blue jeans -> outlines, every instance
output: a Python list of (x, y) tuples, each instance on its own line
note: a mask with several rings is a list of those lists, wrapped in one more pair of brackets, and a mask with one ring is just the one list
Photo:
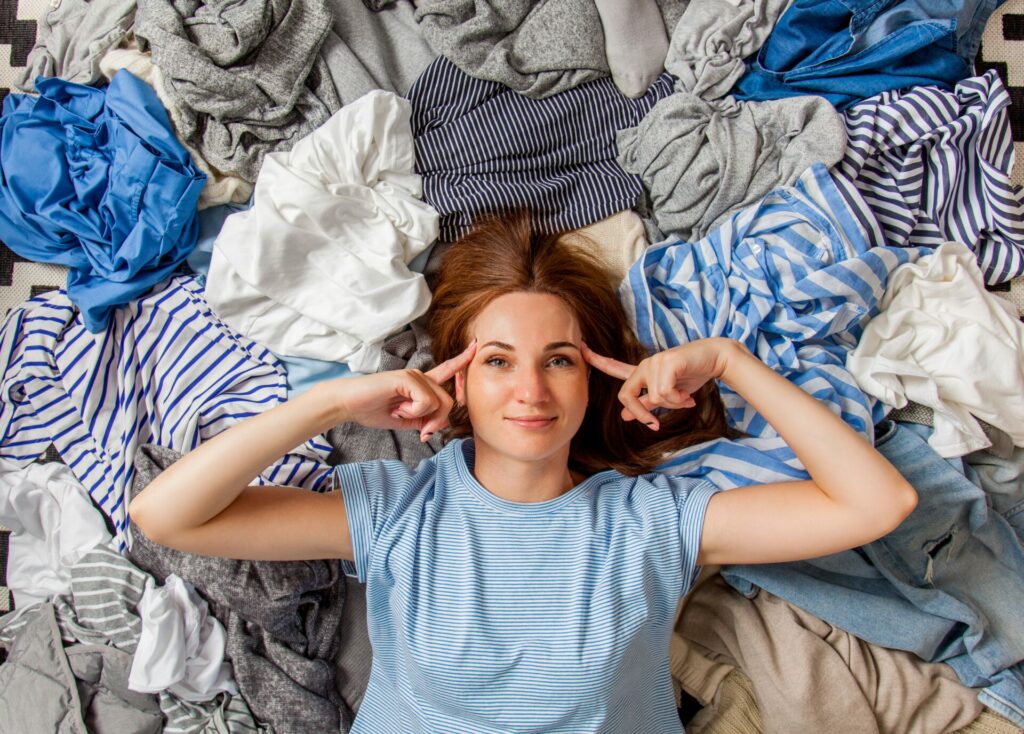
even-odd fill
[(1010, 456), (1002, 458), (987, 451), (978, 451), (964, 457), (968, 472), (974, 482), (983, 488), (989, 498), (993, 510), (1002, 515), (1014, 529), (1022, 543), (1024, 543), (1024, 447), (1014, 447)]
[(1003, 0), (797, 0), (788, 8), (755, 58), (748, 61), (748, 69), (732, 92), (742, 100), (765, 100), (807, 94), (822, 95), (840, 109), (881, 92), (917, 85), (937, 85), (947, 89), (972, 74), (972, 66), (987, 19)]
[(965, 477), (961, 460), (943, 460), (927, 444), (930, 427), (885, 422), (879, 426), (875, 446), (918, 489), (919, 501), (916, 510), (894, 532), (862, 548), (804, 562), (730, 567), (722, 572), (729, 583), (749, 597), (762, 588), (869, 642), (916, 653), (925, 660), (948, 663), (966, 686), (986, 688), (979, 694), (983, 703), (1024, 727), (1024, 548), (1007, 519), (992, 510), (985, 492)]

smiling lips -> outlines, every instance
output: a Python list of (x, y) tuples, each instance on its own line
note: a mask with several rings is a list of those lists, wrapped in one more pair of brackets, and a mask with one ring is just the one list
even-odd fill
[(543, 416), (519, 416), (506, 418), (510, 422), (519, 427), (529, 429), (543, 429), (553, 424), (556, 418)]

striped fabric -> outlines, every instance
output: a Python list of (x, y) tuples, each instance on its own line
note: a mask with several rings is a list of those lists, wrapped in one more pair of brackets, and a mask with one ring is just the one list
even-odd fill
[[(71, 591), (69, 595), (54, 597), (55, 614), (63, 641), (67, 644), (81, 643), (112, 646), (134, 655), (143, 624), (135, 609), (144, 594), (147, 583), (153, 584), (153, 578), (136, 567), (123, 556), (112, 549), (97, 547), (86, 554), (71, 569)], [(163, 692), (159, 694), (159, 706), (167, 721), (164, 733), (185, 734), (203, 731), (216, 732), (247, 733), (260, 730), (247, 705), (242, 697), (223, 694), (206, 703), (189, 703)], [(40, 605), (32, 605), (12, 612), (0, 618), (0, 645), (8, 649), (20, 631), (32, 620)]]
[[(163, 283), (146, 296), (117, 311), (105, 331), (93, 335), (85, 329), (80, 315), (62, 290), (32, 298), (13, 312), (0, 330), (0, 456), (22, 465), (35, 460), (52, 443), (103, 513), (111, 518), (120, 547), (126, 546), (126, 500), (132, 479), (134, 451), (143, 443), (155, 443), (184, 453), (239, 421), (285, 401), (287, 393), (285, 374), (269, 351), (231, 332), (210, 310), (194, 280), (182, 276)], [(332, 449), (326, 442), (311, 441), (271, 465), (260, 478), (261, 483), (288, 484), (321, 490), (329, 483), (330, 468), (323, 461)]]
[[(723, 226), (696, 244), (672, 241), (651, 247), (631, 269), (620, 288), (620, 296), (640, 340), (649, 350), (659, 351), (703, 337), (723, 336), (740, 340), (767, 365), (822, 402), (865, 437), (872, 438), (874, 424), (884, 416), (884, 407), (864, 394), (845, 366), (846, 355), (855, 345), (865, 325), (875, 313), (892, 270), (928, 251), (917, 248), (877, 247), (876, 233), (861, 224), (873, 218), (860, 196), (843, 197), (825, 166), (816, 163), (790, 187), (776, 189), (757, 204), (733, 215)], [(729, 423), (750, 436), (736, 441), (723, 439), (687, 448), (662, 467), (664, 471), (708, 479), (721, 488), (807, 477), (794, 453), (759, 414), (737, 394), (721, 386)]]
[(554, 500), (532, 503), (511, 502), (493, 495), (473, 478), (473, 441), (456, 440), (414, 470), (395, 460), (339, 465), (336, 478), (344, 494), (359, 576), (367, 583), (367, 612), (373, 652), (372, 674), (351, 733), (442, 732), (449, 734), (496, 734), (500, 732), (681, 732), (668, 664), (667, 642), (679, 598), (692, 586), (706, 506), (716, 490), (705, 482), (654, 475), (628, 478), (614, 471), (599, 472)]
[(1024, 274), (1024, 190), (1011, 182), (1014, 150), (1008, 111), (1011, 99), (995, 69), (957, 84), (953, 93), (934, 87), (917, 87), (904, 92), (886, 92), (852, 106), (844, 113), (849, 137), (846, 155), (837, 167), (854, 185), (876, 216), (885, 244), (894, 246), (919, 245), (934, 247), (948, 241), (958, 241), (973, 249), (990, 286)]
[(592, 81), (545, 99), (532, 99), (518, 94), (499, 83), (472, 78), (441, 56), (422, 73), (407, 95), (412, 104), (417, 172), (423, 176), (423, 198), (440, 213), (440, 241), (457, 240), (481, 214), (530, 207), (536, 229), (548, 233), (581, 228), (637, 204), (643, 192), (641, 178), (625, 173), (616, 161), (615, 131), (636, 126), (658, 100), (672, 93), (671, 77), (664, 73), (641, 98), (634, 100), (623, 97), (609, 77)]

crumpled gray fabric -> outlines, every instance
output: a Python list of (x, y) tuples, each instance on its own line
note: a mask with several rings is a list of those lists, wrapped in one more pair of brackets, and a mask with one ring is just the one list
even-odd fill
[(37, 76), (56, 77), (89, 86), (105, 80), (98, 64), (108, 50), (118, 45), (130, 31), (135, 21), (136, 0), (60, 0), (56, 7), (51, 6), (38, 20), (36, 44), (28, 55), (24, 69), (14, 80), (13, 86), (25, 92), (35, 92), (35, 80)]
[(665, 62), (665, 70), (677, 77), (676, 90), (689, 92), (708, 100), (716, 99), (727, 94), (746, 70), (744, 59), (759, 50), (792, 0), (691, 0), (671, 36), (669, 49)]
[[(144, 712), (149, 710), (146, 699), (126, 698), (116, 691), (127, 690), (127, 679), (140, 636), (141, 622), (137, 608), (146, 588), (153, 583), (152, 577), (142, 571), (117, 551), (104, 546), (97, 546), (86, 553), (71, 569), (71, 588), (69, 593), (56, 596), (48, 605), (56, 631), (50, 636), (67, 646), (63, 651), (77, 680), (80, 697), (99, 695), (101, 704), (111, 695), (117, 695), (130, 705), (139, 704)], [(223, 693), (206, 702), (186, 702), (162, 690), (157, 698), (164, 734), (250, 734), (255, 731), (272, 734), (272, 730), (256, 722), (243, 698)], [(0, 646), (14, 649), (40, 613), (40, 605), (19, 608), (0, 617)], [(98, 647), (122, 652), (128, 657), (122, 673), (99, 667), (99, 662), (75, 655)], [(121, 731), (94, 727), (94, 720), (86, 716), (89, 731)], [(0, 714), (0, 732), (6, 732), (2, 725), (8, 719)], [(29, 731), (48, 731), (34, 728)], [(1, 697), (6, 688), (0, 688)], [(115, 659), (108, 655), (105, 660)]]
[(165, 91), (175, 101), (181, 113), (176, 121), (178, 135), (200, 151), (214, 167), (254, 182), (265, 153), (287, 149), (330, 117), (341, 105), (331, 75), (319, 52), (334, 20), (324, 0), (214, 0), (205, 4), (196, 0), (139, 0), (135, 31), (142, 50), (151, 47), (153, 60), (162, 72)]
[[(446, 57), (467, 74), (476, 78), (498, 82), (528, 97), (544, 98), (609, 74), (601, 19), (592, 0), (419, 0), (415, 15), (428, 42), (436, 52)], [(656, 0), (670, 36), (687, 4), (687, 0)]]
[(813, 163), (821, 161), (828, 167), (841, 160), (846, 148), (845, 124), (832, 105), (819, 96), (805, 96), (765, 102), (739, 102), (731, 96), (709, 102), (690, 93), (678, 92), (658, 102), (637, 126), (617, 133), (618, 162), (626, 172), (641, 175), (653, 212), (653, 220), (645, 221), (650, 241), (657, 242), (671, 236), (687, 241), (699, 241), (734, 212), (756, 202), (772, 189), (791, 185)]
[(340, 638), (338, 654), (336, 661), (337, 673), (337, 689), (352, 711), (357, 713), (368, 685), (372, 664), (372, 647), (369, 641), (365, 584), (361, 584), (355, 576), (352, 568), (353, 575), (345, 575), (346, 593), (345, 612), (340, 631)]
[[(336, 689), (335, 660), (345, 599), (345, 585), (337, 561), (267, 562), (243, 561), (188, 554), (153, 543), (132, 523), (133, 542), (129, 555), (132, 561), (161, 581), (172, 572), (192, 584), (210, 603), (211, 613), (224, 624), (227, 634), (226, 655), (231, 661), (239, 690), (259, 720), (271, 724), (278, 734), (349, 730), (353, 715)], [(170, 449), (145, 443), (136, 454), (132, 498), (181, 455)]]
[(428, 44), (414, 18), (414, 7), (410, 1), (392, 2), (375, 12), (355, 0), (327, 0), (334, 21), (320, 51), (342, 105), (347, 105), (372, 90), (381, 89), (404, 96), (420, 74), (437, 56)]
[[(327, 434), (327, 438), (333, 449), (327, 460), (330, 465), (389, 459), (399, 460), (411, 467), (415, 467), (423, 460), (431, 457), (443, 448), (442, 434), (438, 432), (426, 442), (421, 442), (416, 430), (394, 431), (366, 428), (353, 421), (332, 428)], [(386, 340), (382, 348), (382, 357), (377, 371), (405, 369), (418, 369), (425, 372), (434, 367), (430, 339), (422, 320), (411, 322), (411, 326)]]
[(41, 603), (28, 610), (29, 619), (12, 643), (7, 660), (0, 668), (0, 733), (52, 732), (56, 734), (89, 734), (93, 732), (117, 732), (121, 734), (155, 734), (162, 731), (164, 719), (155, 695), (136, 693), (128, 689), (128, 678), (132, 662), (131, 654), (108, 645), (76, 644), (65, 649), (52, 603)]

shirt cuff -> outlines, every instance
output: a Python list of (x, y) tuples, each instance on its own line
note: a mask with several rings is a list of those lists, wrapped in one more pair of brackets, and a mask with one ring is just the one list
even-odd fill
[(688, 593), (700, 574), (701, 568), (697, 563), (707, 505), (711, 498), (721, 490), (708, 481), (702, 481), (689, 489), (679, 519), (680, 524), (682, 556), (682, 586), (680, 590), (680, 597)]
[[(368, 495), (364, 481), (358, 464), (342, 464), (335, 467), (334, 480), (336, 489), (340, 489), (343, 495), (344, 504), (353, 551), (355, 576), (362, 583), (366, 582), (369, 558), (372, 540), (372, 522)], [(351, 577), (352, 565), (343, 561), (343, 570)]]

